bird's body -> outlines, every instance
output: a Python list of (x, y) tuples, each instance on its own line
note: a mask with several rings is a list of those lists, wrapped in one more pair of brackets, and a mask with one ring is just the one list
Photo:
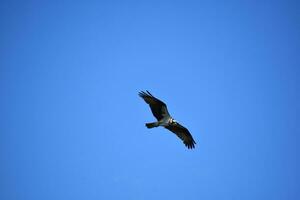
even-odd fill
[(161, 126), (169, 130), (177, 135), (189, 149), (195, 148), (194, 147), (196, 143), (193, 138), (188, 129), (181, 125), (173, 118), (171, 116), (168, 111), (166, 104), (160, 100), (154, 97), (151, 93), (147, 91), (147, 93), (143, 91), (139, 93), (139, 96), (143, 98), (145, 102), (149, 105), (154, 116), (157, 120), (156, 122), (148, 123), (146, 123), (147, 128), (152, 128), (156, 127)]
[(176, 121), (170, 116), (166, 116), (164, 117), (160, 120), (159, 121), (150, 123), (146, 123), (146, 126), (149, 128), (158, 127), (156, 126), (161, 126), (166, 127)]

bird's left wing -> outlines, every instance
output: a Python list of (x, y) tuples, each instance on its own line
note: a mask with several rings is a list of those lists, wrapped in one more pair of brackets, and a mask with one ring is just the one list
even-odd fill
[(188, 129), (181, 125), (177, 122), (172, 124), (171, 124), (165, 127), (167, 129), (174, 133), (182, 140), (185, 145), (186, 146), (190, 149), (194, 148), (196, 143), (193, 138)]

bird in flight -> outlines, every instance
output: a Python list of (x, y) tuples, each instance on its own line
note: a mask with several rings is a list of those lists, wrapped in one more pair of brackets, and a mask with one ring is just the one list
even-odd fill
[(154, 116), (157, 120), (157, 122), (147, 123), (145, 124), (147, 128), (152, 128), (156, 127), (161, 126), (169, 130), (177, 135), (183, 142), (188, 149), (192, 149), (194, 148), (196, 143), (193, 138), (188, 129), (183, 126), (170, 116), (166, 104), (152, 95), (149, 91), (143, 92), (145, 91), (141, 91), (140, 93), (139, 91), (139, 96), (144, 99), (145, 102), (149, 105)]

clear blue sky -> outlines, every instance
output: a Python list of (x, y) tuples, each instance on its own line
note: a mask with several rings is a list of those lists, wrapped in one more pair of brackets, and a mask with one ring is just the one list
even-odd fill
[[(190, 200), (254, 200), (291, 200), (300, 199), (299, 145), (300, 81), (300, 30), (299, 1), (204, 1), (125, 1), (42, 1), (0, 1), (0, 89), (1, 94), (0, 159), (0, 199), (7, 200), (93, 200), (106, 199), (151, 200), (155, 199)], [(188, 127), (197, 143), (196, 149), (188, 150), (177, 137), (163, 128), (147, 129), (144, 124), (155, 120), (149, 108), (136, 93), (146, 89), (167, 103), (170, 112), (179, 122)]]

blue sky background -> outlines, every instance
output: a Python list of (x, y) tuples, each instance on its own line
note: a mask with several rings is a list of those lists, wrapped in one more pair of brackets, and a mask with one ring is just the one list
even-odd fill
[[(0, 84), (1, 88), (0, 181), (0, 199), (6, 200), (101, 199), (127, 199), (131, 200), (174, 199), (207, 200), (300, 199), (299, 146), (300, 36), (299, 1), (276, 1), (58, 1), (0, 1)], [(147, 130), (143, 123), (155, 121), (149, 108), (137, 95), (138, 91), (146, 89), (167, 103), (170, 112), (178, 121), (188, 127), (197, 143), (196, 149), (188, 150), (177, 137), (162, 128)]]

